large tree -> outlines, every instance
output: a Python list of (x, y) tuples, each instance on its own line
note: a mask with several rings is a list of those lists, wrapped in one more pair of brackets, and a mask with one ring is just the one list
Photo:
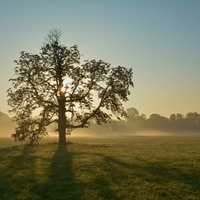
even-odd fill
[(48, 135), (46, 127), (52, 123), (58, 123), (59, 145), (66, 145), (66, 134), (69, 134), (73, 129), (78, 128), (88, 127), (91, 119), (95, 120), (99, 124), (110, 122), (111, 116), (122, 117), (126, 114), (123, 107), (122, 102), (128, 101), (129, 89), (133, 85), (132, 78), (132, 69), (119, 66), (112, 69), (111, 65), (101, 60), (90, 60), (81, 61), (81, 55), (76, 45), (69, 48), (61, 44), (60, 40), (61, 34), (59, 30), (52, 30), (47, 36), (46, 41), (39, 54), (35, 54), (27, 53), (23, 51), (18, 61), (15, 61), (16, 65), (15, 70), (15, 77), (10, 80), (14, 86), (8, 89), (8, 103), (12, 108), (10, 111), (15, 114), (15, 120), (18, 125), (15, 132), (12, 136), (16, 140), (32, 143), (38, 142), (43, 136)]

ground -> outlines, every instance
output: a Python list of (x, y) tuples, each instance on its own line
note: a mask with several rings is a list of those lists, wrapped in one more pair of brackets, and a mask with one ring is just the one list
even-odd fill
[(102, 138), (88, 137), (83, 138), (73, 137), (70, 139), (71, 143), (65, 148), (58, 149), (58, 147), (55, 139), (49, 139), (38, 145), (31, 147), (15, 144), (9, 139), (0, 139), (0, 200), (43, 200), (47, 199), (52, 200), (65, 200), (69, 199), (76, 200), (86, 200), (90, 199), (97, 200), (110, 199), (145, 200), (181, 200), (195, 200), (200, 199), (200, 136), (161, 136), (153, 136), (149, 137), (145, 137), (106, 137)]

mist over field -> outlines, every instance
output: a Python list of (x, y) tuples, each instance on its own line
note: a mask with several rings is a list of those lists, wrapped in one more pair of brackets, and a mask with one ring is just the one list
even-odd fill
[[(148, 119), (144, 114), (140, 114), (135, 108), (128, 109), (129, 117), (125, 119), (119, 121), (115, 120), (111, 120), (111, 123), (107, 124), (98, 125), (91, 121), (89, 128), (80, 128), (73, 131), (71, 135), (75, 137), (114, 137), (123, 136), (121, 137), (130, 136), (167, 136), (196, 135), (200, 135), (200, 115), (197, 113), (189, 113), (185, 116), (178, 114), (173, 114), (168, 118), (161, 116), (157, 114), (152, 114)], [(0, 137), (11, 137), (11, 134), (14, 133), (16, 125), (13, 121), (7, 114), (0, 112)], [(48, 127), (48, 132), (50, 137), (58, 137), (56, 129), (57, 128), (55, 124)]]
[[(106, 132), (102, 132), (100, 133), (97, 129), (96, 131), (91, 129), (83, 129), (85, 130), (78, 129), (80, 130), (75, 130), (72, 134), (72, 136), (79, 137), (79, 136), (82, 137), (122, 137), (139, 136), (188, 136), (186, 135), (191, 136), (200, 135), (200, 133), (199, 132), (189, 131), (183, 131), (185, 130), (175, 132), (171, 131), (172, 132), (168, 131), (151, 130), (143, 130), (131, 132), (129, 133), (121, 131), (122, 132), (111, 132), (113, 133)], [(50, 136), (55, 136), (58, 134), (56, 133), (51, 133)]]

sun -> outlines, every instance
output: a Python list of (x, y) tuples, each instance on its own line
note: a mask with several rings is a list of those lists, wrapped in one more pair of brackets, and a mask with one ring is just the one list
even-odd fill
[(62, 93), (66, 92), (66, 87), (62, 87), (61, 90), (61, 92), (64, 92)]
[[(70, 94), (72, 91), (73, 84), (71, 83), (73, 83), (73, 79), (66, 77), (65, 78), (62, 83), (62, 87), (58, 89), (60, 90), (59, 91), (66, 94)], [(56, 86), (56, 84), (57, 86), (56, 81), (52, 81), (49, 83), (53, 86)]]

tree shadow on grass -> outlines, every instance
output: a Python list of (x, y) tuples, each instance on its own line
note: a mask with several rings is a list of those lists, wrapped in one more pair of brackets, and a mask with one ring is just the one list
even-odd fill
[(43, 199), (54, 200), (63, 200), (74, 199), (78, 200), (81, 199), (81, 193), (80, 189), (77, 185), (73, 171), (72, 166), (72, 161), (73, 157), (72, 153), (68, 152), (66, 147), (61, 147), (56, 150), (56, 151), (51, 161), (51, 165), (49, 169), (49, 175), (48, 179), (49, 180), (44, 183), (37, 186), (37, 193), (38, 195), (43, 197)]
[[(117, 193), (117, 192), (113, 185), (118, 185), (123, 177), (123, 173), (121, 171), (117, 166), (123, 167), (131, 169), (133, 166), (123, 162), (114, 157), (108, 157), (103, 154), (99, 154), (87, 152), (75, 152), (72, 150), (66, 151), (69, 146), (56, 149), (55, 143), (54, 146), (44, 145), (39, 145), (34, 147), (22, 146), (5, 147), (0, 149), (0, 200), (19, 200), (23, 199), (28, 200), (64, 200), (73, 199), (77, 200), (90, 198), (93, 199), (122, 199)], [(80, 157), (78, 156), (85, 157), (90, 162), (88, 167), (88, 163), (80, 163), (80, 168), (79, 173), (73, 167), (73, 162), (75, 158)], [(95, 163), (95, 158), (99, 157), (103, 158), (103, 163)], [(87, 179), (75, 180), (78, 173), (78, 176), (85, 175)], [(104, 173), (98, 173), (98, 166), (95, 164), (99, 165), (99, 169)], [(88, 158), (92, 158), (94, 156), (94, 160)], [(116, 167), (112, 167), (113, 163)], [(51, 153), (47, 152), (51, 150)]]
[[(187, 195), (191, 195), (194, 199), (199, 196), (200, 187), (199, 182), (200, 177), (196, 171), (194, 174), (185, 174), (178, 168), (174, 168), (165, 162), (155, 162), (145, 161), (141, 162), (133, 161), (125, 161), (119, 157), (95, 151), (95, 146), (86, 146), (85, 152), (77, 151), (78, 145), (68, 150), (64, 147), (57, 149), (55, 145), (40, 145), (39, 147), (29, 148), (26, 146), (19, 146), (0, 148), (0, 200), (7, 200), (66, 200), (70, 199), (74, 200), (87, 199), (91, 197), (90, 199), (138, 199), (138, 193), (146, 187), (142, 185), (148, 182), (151, 187), (155, 187), (153, 191), (149, 190), (154, 195), (155, 199), (187, 199)], [(166, 184), (174, 182), (177, 184), (188, 185), (188, 189), (183, 188), (183, 194), (174, 194), (172, 191), (176, 186), (169, 191)], [(139, 180), (138, 184), (141, 184), (141, 188), (137, 187), (135, 180)], [(73, 165), (74, 161), (81, 163)], [(93, 152), (88, 150), (93, 147)], [(156, 187), (159, 191), (155, 191)], [(42, 148), (42, 153), (39, 152)]]
[[(57, 149), (53, 157), (51, 162), (51, 166), (49, 170), (49, 181), (44, 184), (44, 185), (39, 187), (43, 190), (41, 191), (46, 191), (47, 199), (52, 200), (68, 200), (95, 199), (95, 200), (102, 199), (111, 199), (115, 200), (120, 199), (116, 194), (116, 191), (112, 188), (108, 179), (110, 177), (106, 177), (103, 175), (96, 172), (97, 167), (95, 162), (92, 158), (98, 155), (94, 153), (84, 152), (79, 152), (73, 151), (73, 148), (70, 148), (71, 143), (66, 146), (68, 147), (62, 147)], [(80, 162), (80, 165), (75, 164), (75, 169), (72, 163), (80, 157), (83, 158), (87, 158), (85, 162), (81, 159), (77, 161)], [(89, 166), (92, 162), (92, 168)], [(68, 152), (68, 148), (70, 149)]]
[[(199, 191), (200, 191), (200, 175), (199, 170), (188, 170), (188, 172), (183, 172), (181, 168), (181, 166), (177, 167), (172, 166), (168, 163), (158, 162), (151, 162), (146, 168), (145, 166), (145, 170), (153, 175), (154, 175), (155, 178), (150, 180), (150, 181), (158, 184), (158, 183), (162, 184), (164, 181), (169, 182), (175, 181), (180, 183), (181, 184), (187, 185), (191, 188), (193, 189), (193, 193)], [(198, 194), (199, 195), (198, 198), (200, 198), (200, 195)]]
[[(81, 199), (81, 193), (76, 183), (73, 172), (72, 167), (72, 153), (67, 152), (66, 147), (60, 148), (54, 150), (56, 147), (52, 145), (53, 149), (49, 145), (39, 145), (34, 147), (24, 146), (17, 146), (1, 148), (0, 151), (0, 199), (3, 200), (61, 200), (75, 199), (77, 200)], [(50, 155), (55, 151), (53, 157)], [(48, 151), (52, 151), (49, 154)]]
[[(151, 162), (147, 162), (143, 165), (138, 164), (137, 162), (133, 164), (134, 163), (127, 163), (115, 157), (110, 156), (106, 156), (103, 154), (99, 153), (95, 154), (103, 158), (107, 163), (108, 168), (104, 168), (104, 171), (108, 172), (107, 175), (111, 178), (112, 182), (119, 186), (119, 190), (122, 185), (121, 189), (127, 190), (127, 196), (121, 197), (118, 199), (132, 199), (136, 198), (135, 195), (139, 191), (133, 192), (128, 194), (127, 188), (123, 188), (125, 186), (121, 182), (124, 177), (127, 182), (131, 186), (132, 190), (136, 189), (134, 183), (134, 178), (140, 177), (142, 182), (149, 182), (149, 185), (153, 186), (158, 185), (155, 187), (157, 191), (151, 191), (151, 195), (152, 193), (156, 199), (187, 199), (187, 195), (192, 197), (188, 199), (200, 199), (200, 177), (198, 172), (191, 174), (184, 173), (178, 168), (174, 168), (167, 163)], [(182, 185), (182, 193), (175, 193), (171, 190), (175, 189), (176, 185), (174, 185), (174, 189), (168, 188), (168, 184), (170, 183), (174, 184), (175, 181), (177, 185), (178, 184)], [(127, 169), (129, 171), (129, 175), (133, 175), (133, 183), (131, 180), (125, 173), (123, 178), (123, 172)], [(133, 174), (138, 172), (140, 174)], [(187, 185), (187, 188), (183, 187)]]
[(34, 177), (35, 172), (34, 170), (35, 160), (39, 158), (38, 157), (34, 155), (34, 149), (26, 146), (11, 146), (13, 147), (1, 148), (0, 151), (0, 199), (3, 200), (13, 200), (26, 199), (26, 197), (30, 196), (31, 187), (32, 183), (36, 183), (35, 175)]
[[(51, 171), (47, 185), (55, 189), (55, 196), (50, 199), (86, 199), (90, 197), (93, 199), (111, 199), (115, 200), (120, 199), (132, 199), (145, 198), (149, 195), (153, 195), (150, 199), (187, 199), (187, 195), (191, 197), (191, 199), (198, 199), (200, 187), (199, 182), (199, 176), (197, 172), (193, 174), (186, 174), (179, 168), (174, 168), (166, 162), (147, 161), (139, 159), (138, 161), (142, 161), (143, 162), (131, 161), (124, 161), (124, 160), (112, 155), (106, 155), (103, 153), (99, 153), (87, 151), (83, 152), (68, 151), (65, 147), (64, 149), (58, 149), (55, 154), (52, 160)], [(80, 163), (79, 170), (74, 169), (72, 164), (76, 159), (79, 163), (82, 159), (86, 163)], [(182, 193), (174, 193), (173, 190), (176, 189), (181, 190), (179, 184), (183, 185)], [(82, 179), (76, 180), (78, 174), (86, 177), (86, 180)], [(142, 185), (148, 184), (151, 188), (146, 188), (147, 191), (141, 191), (146, 187)], [(168, 184), (172, 184), (173, 188), (168, 188)], [(137, 180), (139, 180), (140, 187), (137, 186)], [(51, 190), (51, 196), (53, 192)], [(57, 195), (61, 193), (61, 196)]]
[[(126, 174), (126, 170), (130, 171), (134, 171), (135, 168), (138, 168), (138, 165), (126, 163), (117, 158), (112, 156), (108, 156), (101, 153), (95, 153), (95, 155), (103, 159), (104, 164), (103, 164), (102, 168), (104, 175), (104, 176), (97, 177), (95, 181), (96, 184), (102, 183), (104, 183), (100, 185), (104, 186), (99, 188), (99, 196), (103, 197), (103, 199), (111, 199), (116, 200), (129, 199), (133, 199), (135, 198), (134, 185), (132, 185), (131, 192), (126, 188), (123, 186), (130, 184), (131, 184), (130, 179), (131, 178), (127, 176), (130, 174)], [(126, 184), (124, 183), (127, 182)]]

